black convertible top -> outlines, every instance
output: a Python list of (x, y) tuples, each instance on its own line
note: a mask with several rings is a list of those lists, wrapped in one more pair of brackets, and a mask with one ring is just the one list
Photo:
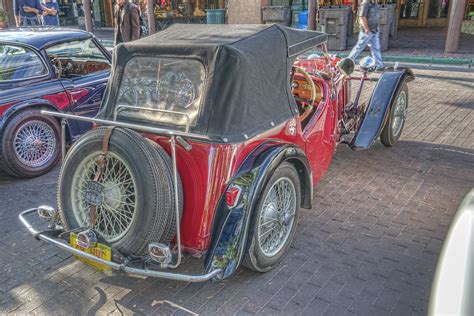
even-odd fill
[(98, 117), (109, 119), (113, 118), (113, 113), (124, 68), (129, 60), (137, 56), (188, 58), (199, 60), (204, 66), (206, 71), (205, 87), (197, 123), (191, 131), (195, 133), (204, 134), (217, 141), (238, 142), (252, 137), (277, 125), (294, 116), (297, 112), (297, 107), (291, 92), (289, 78), (292, 65), (296, 56), (327, 40), (326, 34), (318, 32), (297, 30), (275, 25), (191, 25), (177, 24), (161, 32), (137, 41), (118, 45), (114, 54), (114, 68), (101, 112)]

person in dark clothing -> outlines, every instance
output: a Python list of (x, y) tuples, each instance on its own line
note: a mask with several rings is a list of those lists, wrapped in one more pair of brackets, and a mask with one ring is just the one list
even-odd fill
[(115, 15), (115, 45), (123, 42), (127, 42), (139, 39), (140, 37), (140, 20), (138, 7), (127, 0), (118, 0), (115, 10), (114, 17)]
[(59, 12), (59, 8), (57, 3), (52, 1), (53, 0), (44, 0), (43, 9), (43, 25), (46, 26), (59, 26), (59, 16), (58, 18)]
[(378, 5), (376, 0), (364, 0), (359, 9), (359, 14), (360, 28), (358, 41), (356, 45), (349, 54), (348, 58), (352, 59), (354, 62), (367, 45), (369, 46), (372, 56), (376, 61), (377, 65), (377, 69), (383, 69), (384, 65), (382, 60), (380, 44), (379, 22), (380, 16)]
[(41, 5), (40, 0), (14, 0), (15, 19), (17, 27), (24, 26), (35, 26), (40, 24), (37, 17), (38, 14), (42, 14), (43, 10)]

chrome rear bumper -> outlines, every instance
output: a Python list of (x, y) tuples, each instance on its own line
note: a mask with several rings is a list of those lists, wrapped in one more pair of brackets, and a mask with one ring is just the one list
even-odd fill
[(38, 209), (34, 208), (23, 211), (19, 216), (21, 222), (36, 239), (45, 241), (76, 256), (84, 258), (107, 266), (113, 269), (113, 270), (129, 274), (160, 278), (179, 281), (190, 282), (202, 282), (214, 279), (219, 279), (219, 277), (222, 273), (222, 270), (218, 269), (212, 271), (206, 274), (198, 275), (193, 275), (183, 274), (147, 269), (136, 268), (129, 266), (125, 263), (118, 263), (102, 259), (74, 248), (62, 239), (52, 236), (54, 232), (58, 233), (53, 229), (43, 231), (39, 231), (34, 228), (26, 218), (26, 216), (32, 213), (36, 213)]

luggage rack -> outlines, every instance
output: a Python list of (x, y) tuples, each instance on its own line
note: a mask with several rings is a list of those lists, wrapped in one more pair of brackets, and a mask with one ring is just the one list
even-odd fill
[[(192, 146), (185, 141), (184, 137), (199, 140), (209, 141), (211, 139), (206, 136), (189, 132), (190, 126), (190, 119), (188, 114), (179, 112), (155, 109), (123, 105), (118, 105), (114, 112), (114, 121), (86, 117), (63, 113), (54, 112), (45, 110), (41, 111), (42, 114), (61, 118), (61, 133), (62, 157), (63, 161), (65, 157), (66, 139), (66, 126), (69, 119), (89, 122), (101, 125), (113, 126), (133, 129), (137, 131), (166, 136), (170, 138), (172, 165), (173, 173), (173, 183), (175, 199), (178, 202), (178, 175), (176, 157), (176, 141), (188, 151), (192, 150)], [(27, 221), (25, 216), (39, 211), (35, 208), (24, 211), (18, 216), (22, 223), (36, 239), (42, 240), (52, 244), (72, 254), (107, 266), (115, 270), (127, 273), (190, 282), (200, 282), (219, 277), (222, 273), (222, 269), (216, 269), (202, 275), (189, 275), (146, 269), (139, 269), (127, 266), (127, 263), (118, 263), (102, 259), (81, 251), (73, 247), (57, 238), (50, 236), (58, 229), (51, 229), (44, 231), (38, 231)], [(117, 117), (119, 113), (126, 110), (140, 110), (165, 113), (183, 116), (186, 120), (185, 131), (172, 130), (146, 126), (117, 121)], [(177, 256), (176, 263), (168, 264), (165, 267), (173, 269), (179, 267), (182, 257), (182, 253), (180, 221), (176, 220), (176, 236)], [(180, 217), (178, 203), (175, 203), (175, 215), (178, 220)]]

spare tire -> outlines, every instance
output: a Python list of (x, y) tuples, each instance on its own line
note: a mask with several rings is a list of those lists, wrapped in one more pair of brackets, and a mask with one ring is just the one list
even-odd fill
[(176, 222), (175, 207), (178, 202), (180, 214), (182, 213), (182, 186), (178, 176), (178, 200), (175, 200), (171, 160), (167, 153), (157, 144), (150, 141), (141, 135), (129, 129), (115, 128), (110, 138), (108, 152), (102, 175), (97, 182), (93, 180), (97, 169), (97, 159), (102, 152), (103, 139), (107, 128), (101, 127), (90, 131), (81, 137), (70, 149), (60, 172), (58, 188), (58, 205), (65, 228), (69, 230), (90, 225), (90, 208), (96, 206), (96, 218), (95, 229), (105, 241), (125, 255), (142, 255), (146, 253), (148, 244), (152, 242), (169, 243), (176, 233)]

